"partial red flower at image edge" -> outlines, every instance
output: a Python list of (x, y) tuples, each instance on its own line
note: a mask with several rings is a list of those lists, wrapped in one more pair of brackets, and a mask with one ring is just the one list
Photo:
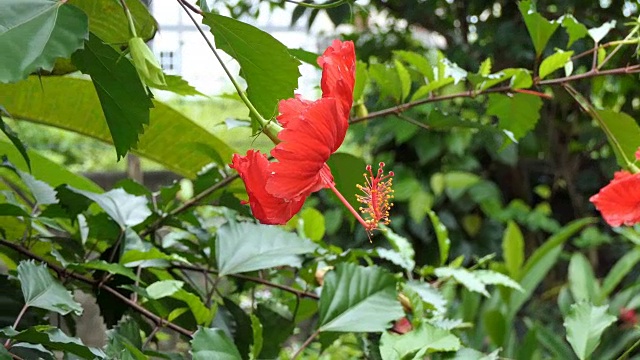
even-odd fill
[(632, 174), (626, 171), (619, 171), (614, 174), (614, 179), (607, 185), (600, 190), (597, 194), (592, 196), (590, 200), (601, 213), (605, 221), (611, 226), (616, 227), (624, 225), (632, 225), (640, 223), (640, 174)]

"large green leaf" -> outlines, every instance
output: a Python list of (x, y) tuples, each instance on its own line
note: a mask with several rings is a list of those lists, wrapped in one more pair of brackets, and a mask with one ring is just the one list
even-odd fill
[(76, 50), (82, 48), (84, 40), (88, 35), (88, 23), (87, 16), (81, 10), (62, 1), (52, 0), (3, 0), (0, 4), (0, 47), (2, 51), (2, 61), (0, 61), (0, 83), (14, 82), (26, 78), (30, 73), (40, 69), (48, 71), (52, 70), (57, 58), (67, 58)]
[(524, 0), (519, 3), (519, 8), (525, 22), (528, 31), (532, 40), (537, 56), (541, 55), (550, 38), (560, 24), (556, 22), (551, 22), (546, 19), (536, 11), (530, 0)]
[(115, 221), (123, 228), (128, 227), (132, 227), (139, 224), (145, 220), (151, 213), (147, 204), (148, 202), (147, 198), (143, 196), (137, 196), (126, 193), (123, 189), (119, 188), (100, 194), (72, 188), (68, 188), (72, 191), (82, 195), (89, 199), (94, 201)]
[(626, 168), (630, 162), (633, 162), (635, 158), (635, 153), (640, 143), (640, 128), (634, 118), (625, 113), (606, 109), (604, 110), (596, 110), (594, 116), (598, 116), (599, 123), (607, 136), (609, 142), (615, 153), (618, 164), (622, 167)]
[(338, 264), (335, 270), (328, 273), (325, 278), (319, 304), (319, 317), (320, 331), (353, 332), (380, 332), (388, 328), (390, 322), (398, 319), (404, 315), (402, 308), (397, 299), (396, 282), (393, 276), (383, 269), (375, 266), (367, 268), (350, 263)]
[(589, 33), (586, 27), (575, 19), (571, 14), (567, 14), (562, 17), (562, 23), (561, 21), (562, 26), (566, 31), (569, 36), (569, 39), (566, 47), (570, 47), (575, 41), (580, 39), (584, 37)]
[(210, 13), (204, 13), (203, 23), (210, 26), (215, 39), (215, 45), (234, 58), (241, 66), (241, 75), (247, 83), (247, 94), (254, 106), (264, 118), (268, 119), (276, 115), (277, 105), (279, 100), (293, 97), (293, 91), (297, 88), (299, 74), (298, 67), (300, 63), (297, 59), (290, 55), (286, 46), (264, 31), (242, 22), (231, 18)]
[(35, 307), (53, 311), (63, 315), (73, 312), (77, 315), (81, 314), (83, 310), (79, 303), (75, 302), (70, 293), (59, 283), (52, 277), (45, 265), (38, 265), (33, 261), (21, 261), (17, 268), (18, 278), (21, 284), (23, 294), (26, 306)]
[[(110, 0), (69, 0), (68, 3), (78, 7), (84, 11), (89, 18), (89, 30), (108, 44), (114, 46), (126, 45), (131, 36), (128, 25), (128, 22), (122, 7), (118, 1)], [(139, 0), (126, 0), (127, 5), (132, 15), (134, 25), (138, 36), (146, 40), (150, 40), (154, 35), (157, 28), (156, 22), (150, 13), (148, 8)]]
[[(357, 200), (355, 195), (350, 195), (360, 191), (355, 186), (364, 182), (363, 174), (365, 173), (366, 164), (362, 158), (346, 153), (334, 153), (327, 162), (332, 171), (336, 188), (343, 194), (347, 194), (345, 196), (348, 202), (357, 210), (361, 205)], [(337, 197), (332, 191), (330, 196), (337, 200)]]
[(39, 344), (48, 349), (62, 351), (73, 354), (86, 359), (106, 359), (106, 355), (102, 350), (84, 345), (80, 339), (71, 337), (67, 335), (59, 329), (48, 326), (36, 326), (17, 333), (10, 329), (0, 329), (0, 333), (4, 337), (10, 338), (15, 342), (24, 342), (32, 344)]
[(401, 335), (393, 334), (389, 332), (384, 332), (380, 340), (380, 354), (383, 360), (399, 360), (404, 359), (409, 354), (411, 359), (420, 359), (424, 357), (427, 352), (435, 352), (456, 351), (461, 348), (461, 343), (459, 339), (449, 331), (439, 328), (427, 323), (422, 323), (419, 327), (405, 334)]
[(542, 106), (542, 101), (538, 96), (519, 93), (512, 96), (497, 94), (490, 94), (488, 97), (487, 114), (497, 116), (499, 121), (499, 125), (500, 129), (504, 130), (512, 140), (517, 141), (534, 128), (540, 116), (540, 110)]
[(576, 304), (572, 305), (571, 310), (564, 323), (567, 333), (567, 339), (580, 360), (588, 358), (599, 344), (603, 331), (616, 321), (616, 317), (607, 313), (608, 305), (600, 306), (595, 306), (587, 302), (581, 302)]
[(207, 360), (211, 359), (226, 360), (241, 360), (242, 358), (238, 350), (231, 339), (225, 334), (223, 330), (214, 328), (200, 328), (194, 334), (191, 343), (192, 347), (191, 351), (194, 360)]
[[(107, 142), (112, 141), (96, 92), (89, 80), (60, 77), (47, 77), (40, 79), (31, 76), (27, 81), (6, 85), (0, 84), (0, 101), (15, 118), (42, 123), (77, 132)], [(158, 101), (154, 101), (154, 107), (151, 111), (150, 124), (140, 138), (137, 148), (134, 152), (162, 164), (170, 170), (185, 176), (192, 177), (205, 165), (213, 161), (224, 164), (230, 161), (233, 151), (218, 138), (170, 107)], [(212, 159), (208, 154), (201, 150), (204, 146), (212, 149), (219, 155), (219, 159)]]
[(93, 34), (92, 33), (83, 50), (76, 52), (72, 57), (72, 62), (84, 73), (90, 75), (94, 85), (104, 113), (118, 157), (124, 157), (131, 147), (135, 147), (138, 141), (138, 134), (142, 134), (144, 130), (144, 125), (149, 125), (150, 109), (153, 105), (149, 94), (141, 81), (133, 64), (120, 53)]
[(219, 228), (217, 233), (216, 248), (216, 258), (220, 275), (225, 275), (246, 272), (280, 266), (288, 266), (299, 267), (301, 263), (300, 254), (313, 252), (317, 246), (310, 241), (299, 237), (295, 234), (285, 231), (280, 227), (247, 223), (229, 223)]

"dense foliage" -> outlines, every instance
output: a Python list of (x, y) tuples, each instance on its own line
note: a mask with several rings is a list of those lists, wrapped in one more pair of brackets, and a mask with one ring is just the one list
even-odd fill
[[(368, 359), (627, 358), (640, 355), (638, 264), (640, 260), (640, 187), (637, 162), (640, 128), (635, 119), (640, 108), (638, 48), (640, 35), (637, 4), (577, 1), (374, 1), (366, 5), (343, 0), (321, 4), (304, 1), (269, 2), (273, 8), (295, 3), (291, 22), (307, 21), (309, 27), (323, 12), (346, 33), (317, 40), (325, 46), (354, 43), (355, 68), (300, 49), (291, 49), (267, 33), (240, 20), (266, 10), (256, 2), (227, 1), (227, 9), (212, 7), (211, 1), (177, 0), (217, 59), (223, 51), (240, 64), (240, 74), (226, 73), (238, 96), (231, 96), (242, 134), (217, 127), (203, 128), (192, 107), (213, 103), (178, 76), (165, 74), (145, 42), (152, 39), (159, 27), (141, 0), (3, 0), (0, 4), (0, 129), (5, 136), (0, 141), (0, 266), (0, 359), (68, 358), (107, 359), (264, 359), (283, 358)], [(82, 142), (85, 136), (109, 143), (113, 162), (132, 152), (186, 178), (155, 191), (129, 179), (107, 191), (50, 158), (57, 150), (63, 164), (70, 157), (100, 158), (104, 151)], [(321, 99), (314, 101), (293, 100), (302, 61), (322, 68)], [(46, 139), (30, 122), (69, 130), (82, 136), (44, 154), (36, 150)], [(375, 230), (352, 209), (370, 205), (377, 184), (394, 205), (372, 204), (369, 217), (381, 216)], [(260, 172), (239, 162), (276, 143), (273, 161), (260, 157)], [(182, 109), (154, 98), (159, 90), (173, 92), (183, 100)], [(255, 200), (276, 201), (292, 213), (265, 213)], [(383, 161), (394, 176), (375, 180), (377, 165)], [(92, 311), (99, 324), (87, 332), (85, 322)], [(314, 182), (294, 171), (311, 167)], [(374, 163), (368, 185), (361, 175)], [(374, 209), (389, 210), (389, 221)], [(286, 183), (271, 184), (285, 173)]]

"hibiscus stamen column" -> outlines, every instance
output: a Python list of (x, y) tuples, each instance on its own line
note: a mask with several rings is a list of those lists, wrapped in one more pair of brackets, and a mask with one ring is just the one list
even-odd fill
[(390, 224), (389, 213), (390, 209), (394, 204), (390, 201), (393, 197), (392, 180), (393, 172), (384, 175), (384, 163), (380, 161), (378, 171), (374, 176), (371, 165), (367, 165), (366, 170), (369, 172), (364, 174), (365, 180), (365, 185), (357, 185), (358, 189), (362, 191), (365, 195), (356, 195), (357, 200), (365, 205), (358, 209), (365, 215), (366, 219), (359, 214), (336, 188), (332, 181), (328, 184), (330, 188), (347, 208), (355, 217), (365, 229), (370, 241), (373, 231), (378, 228), (379, 223), (386, 225)]

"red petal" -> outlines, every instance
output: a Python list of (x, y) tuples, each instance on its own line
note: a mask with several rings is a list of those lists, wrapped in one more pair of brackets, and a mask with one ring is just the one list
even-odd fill
[(267, 192), (265, 188), (269, 175), (271, 172), (270, 167), (274, 164), (269, 162), (266, 156), (258, 151), (249, 150), (246, 156), (242, 156), (234, 154), (230, 167), (237, 171), (244, 182), (249, 198), (249, 203), (254, 217), (264, 224), (284, 224), (294, 216), (300, 209), (305, 201), (306, 197), (297, 197), (292, 200), (275, 197)]
[(326, 49), (322, 56), (318, 57), (318, 64), (323, 68), (322, 73), (321, 86), (324, 97), (336, 97), (340, 102), (345, 119), (348, 119), (353, 101), (353, 92), (355, 80), (355, 54), (354, 45), (352, 41), (342, 42), (338, 40), (334, 40), (331, 46)]
[[(286, 128), (280, 132), (278, 136), (281, 141), (270, 153), (278, 160), (270, 166), (273, 175), (269, 178), (266, 188), (269, 193), (282, 198), (292, 198), (303, 195), (307, 196), (311, 193), (327, 186), (333, 180), (325, 164), (329, 157), (343, 142), (348, 125), (347, 121), (340, 114), (336, 99), (330, 98), (324, 98), (308, 104), (306, 108), (296, 121), (289, 121)], [(321, 171), (325, 166), (326, 170), (321, 175)]]
[(300, 116), (305, 110), (312, 102), (312, 101), (302, 99), (300, 95), (296, 94), (295, 98), (281, 100), (278, 105), (278, 108), (280, 115), (276, 118), (283, 127), (287, 127), (290, 122), (298, 120)]
[(632, 225), (640, 222), (640, 174), (630, 174), (627, 172), (617, 172), (612, 180), (608, 185), (601, 189), (599, 193), (591, 197), (590, 200), (601, 213), (605, 221), (611, 226)]

